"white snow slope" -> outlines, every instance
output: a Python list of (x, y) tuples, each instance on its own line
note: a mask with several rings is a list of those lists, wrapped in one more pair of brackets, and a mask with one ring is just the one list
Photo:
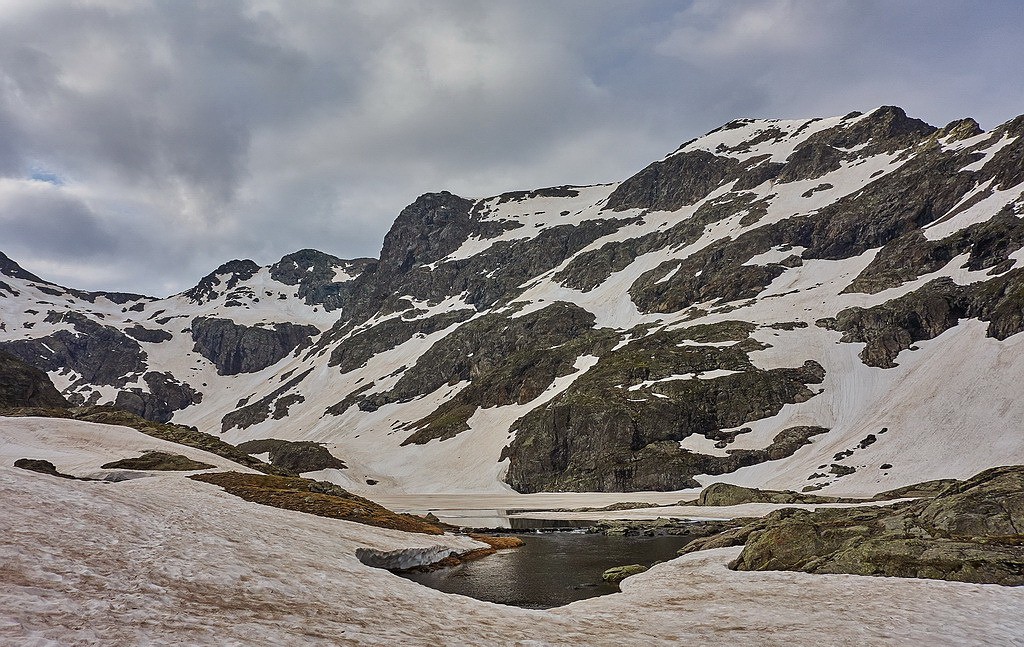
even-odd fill
[[(738, 549), (721, 549), (692, 554), (657, 566), (622, 583), (623, 592), (544, 611), (524, 610), (439, 592), (363, 564), (353, 555), (359, 546), (386, 550), (443, 545), (462, 551), (479, 544), (465, 538), (414, 535), (252, 504), (177, 474), (160, 474), (119, 483), (70, 481), (9, 467), (11, 457), (57, 444), (48, 455), (62, 471), (89, 470), (96, 461), (124, 456), (124, 447), (159, 446), (138, 432), (82, 422), (0, 418), (0, 644), (15, 646), (100, 645), (683, 645), (1021, 645), (1024, 634), (1024, 589), (937, 581), (775, 572), (733, 572), (724, 567)], [(199, 459), (216, 462), (217, 457), (181, 449)]]

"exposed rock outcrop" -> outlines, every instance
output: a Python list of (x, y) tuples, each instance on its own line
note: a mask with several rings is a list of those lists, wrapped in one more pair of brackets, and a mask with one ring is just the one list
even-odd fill
[(619, 211), (634, 208), (668, 211), (673, 211), (701, 199), (728, 179), (737, 177), (743, 166), (734, 158), (718, 156), (704, 151), (675, 153), (665, 160), (652, 164), (619, 185), (607, 200), (606, 208)]
[(235, 427), (244, 429), (264, 421), (270, 418), (280, 419), (286, 416), (291, 405), (295, 403), (304, 401), (304, 396), (296, 393), (287, 394), (287, 392), (297, 386), (313, 369), (310, 369), (289, 379), (262, 398), (254, 402), (241, 406), (237, 409), (224, 415), (221, 422), (222, 432)]
[(5, 409), (2, 415), (11, 416), (49, 417), (79, 420), (89, 422), (129, 427), (149, 436), (203, 450), (217, 455), (249, 468), (269, 474), (290, 475), (288, 471), (261, 461), (212, 435), (199, 431), (194, 427), (154, 422), (112, 406), (86, 406), (67, 409), (30, 407)]
[(221, 295), (231, 291), (241, 282), (253, 277), (260, 269), (259, 265), (250, 260), (236, 260), (225, 263), (206, 276), (194, 287), (183, 293), (183, 296), (199, 304), (207, 303)]
[(269, 463), (294, 473), (298, 474), (326, 469), (346, 469), (345, 463), (336, 457), (325, 447), (318, 443), (307, 441), (292, 441), (273, 439), (265, 439), (244, 442), (237, 445), (238, 449), (249, 454), (260, 454), (269, 452)]
[(158, 471), (193, 471), (213, 468), (213, 465), (191, 459), (183, 455), (157, 451), (148, 451), (138, 457), (122, 459), (115, 461), (109, 462), (101, 466), (102, 469), (151, 470)]
[(5, 352), (0, 351), (0, 408), (15, 407), (67, 407), (71, 405), (56, 388), (46, 373)]
[(136, 341), (114, 327), (101, 324), (83, 314), (71, 312), (59, 313), (51, 312), (46, 321), (65, 323), (71, 326), (73, 330), (60, 330), (50, 335), (38, 338), (9, 341), (0, 344), (0, 348), (30, 364), (48, 372), (56, 372), (69, 369), (79, 374), (79, 384), (123, 386), (147, 368), (147, 355)]
[(52, 462), (42, 459), (21, 458), (14, 461), (14, 467), (47, 475), (72, 480), (77, 480), (90, 481), (95, 479), (78, 477), (60, 472)]
[(692, 543), (681, 552), (743, 544), (745, 549), (729, 567), (740, 570), (791, 570), (818, 573), (841, 573), (924, 578), (1024, 586), (1024, 465), (991, 468), (965, 481), (951, 484), (934, 497), (882, 507), (823, 509), (813, 512), (791, 509), (780, 510), (740, 528)]
[(379, 324), (353, 334), (335, 347), (330, 356), (329, 365), (338, 366), (340, 371), (349, 372), (362, 366), (377, 354), (394, 348), (417, 335), (429, 335), (444, 329), (453, 324), (467, 320), (476, 312), (472, 309), (462, 309), (452, 312), (439, 314), (431, 317), (410, 319), (399, 317), (387, 319)]
[(818, 325), (843, 332), (842, 342), (867, 342), (859, 357), (868, 365), (884, 368), (896, 367), (895, 359), (899, 353), (912, 347), (915, 342), (932, 339), (956, 325), (964, 318), (976, 318), (989, 322), (987, 335), (1001, 340), (1024, 331), (1024, 268), (1018, 268), (984, 282), (960, 285), (945, 277), (933, 280), (914, 291), (871, 308), (850, 308), (839, 312), (836, 317), (819, 320)]
[(151, 371), (144, 374), (143, 378), (149, 390), (148, 392), (135, 388), (118, 392), (114, 405), (127, 411), (156, 422), (169, 422), (175, 412), (202, 401), (202, 394), (187, 384), (177, 381), (169, 371), (160, 373)]
[(353, 494), (334, 484), (302, 478), (265, 475), (243, 474), (236, 472), (219, 472), (190, 475), (191, 479), (220, 486), (230, 493), (243, 499), (265, 505), (374, 526), (405, 531), (437, 535), (443, 534), (443, 530), (414, 515), (397, 514), (371, 501)]
[[(695, 434), (719, 440), (720, 431), (777, 413), (784, 404), (808, 399), (815, 394), (806, 385), (820, 383), (825, 371), (813, 361), (796, 368), (761, 370), (751, 364), (746, 351), (759, 347), (746, 338), (754, 327), (742, 322), (724, 322), (715, 325), (656, 332), (602, 354), (597, 364), (546, 405), (533, 410), (512, 426), (516, 436), (501, 456), (511, 459), (506, 481), (522, 493), (546, 490), (606, 491), (671, 490), (698, 486), (693, 475), (726, 473), (750, 465), (791, 455), (811, 437), (827, 430), (815, 427), (797, 427), (780, 431), (770, 446), (760, 450), (729, 450), (726, 457), (701, 454), (681, 449), (678, 442)], [(721, 346), (683, 344), (694, 339), (709, 341), (737, 340), (736, 344)], [(713, 379), (701, 378), (712, 371)]]
[(724, 483), (715, 483), (702, 490), (698, 498), (697, 504), (704, 506), (729, 506), (750, 503), (794, 504), (811, 504), (834, 503), (839, 502), (840, 498), (785, 491), (762, 490), (755, 488), (750, 488)]
[(633, 575), (639, 574), (648, 571), (649, 567), (639, 564), (628, 565), (609, 568), (603, 572), (602, 577), (603, 581), (617, 585), (623, 580)]
[(240, 325), (228, 319), (199, 317), (192, 321), (191, 335), (195, 343), (194, 349), (216, 365), (219, 374), (228, 375), (257, 372), (278, 362), (320, 332), (315, 326), (286, 323), (276, 323), (269, 327)]
[(140, 325), (135, 325), (125, 329), (124, 332), (138, 341), (150, 343), (160, 343), (171, 340), (173, 336), (168, 332), (164, 330), (147, 328)]
[(340, 281), (336, 280), (339, 273), (355, 278), (368, 267), (376, 263), (375, 259), (363, 259), (345, 260), (313, 249), (305, 249), (284, 256), (279, 262), (271, 266), (269, 271), (271, 278), (284, 284), (298, 286), (297, 296), (310, 305), (319, 304), (329, 311), (342, 308), (347, 301), (351, 286), (348, 280)]

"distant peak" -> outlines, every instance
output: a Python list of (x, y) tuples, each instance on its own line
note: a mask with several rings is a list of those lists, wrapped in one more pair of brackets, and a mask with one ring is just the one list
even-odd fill
[(241, 260), (235, 259), (225, 263), (199, 281), (196, 286), (182, 293), (186, 297), (200, 304), (208, 302), (217, 296), (216, 287), (222, 283), (221, 277), (226, 277), (226, 289), (230, 290), (239, 282), (249, 279), (260, 270), (260, 266), (251, 260), (245, 259)]
[(252, 275), (260, 269), (259, 265), (253, 261), (248, 259), (235, 259), (222, 264), (210, 275), (245, 274)]
[(325, 261), (342, 264), (343, 260), (333, 255), (310, 248), (306, 248), (286, 255), (282, 257), (279, 263), (292, 262), (300, 264), (312, 262)]
[(0, 251), (0, 273), (11, 278), (15, 278), (43, 283), (48, 283), (32, 273), (25, 270), (17, 263)]

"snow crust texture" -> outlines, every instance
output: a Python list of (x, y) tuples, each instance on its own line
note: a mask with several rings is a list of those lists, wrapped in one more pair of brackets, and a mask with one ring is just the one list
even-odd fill
[[(745, 644), (837, 645), (848, 644), (1015, 645), (1024, 633), (1024, 589), (934, 581), (788, 573), (732, 572), (725, 567), (739, 549), (711, 550), (666, 562), (623, 583), (623, 592), (542, 612), (502, 606), (435, 591), (360, 562), (355, 551), (465, 551), (480, 545), (465, 537), (415, 535), (252, 504), (179, 475), (163, 474), (116, 483), (72, 481), (0, 466), (0, 572), (4, 586), (0, 588), (0, 645), (252, 644), (255, 637), (264, 644), (598, 645)], [(51, 455), (60, 468), (88, 467), (104, 455), (118, 455), (123, 444), (153, 442), (137, 432), (72, 421), (53, 421), (46, 443), (36, 440), (42, 421), (6, 418), (2, 423), (4, 465), (11, 456), (59, 440), (63, 449)], [(194, 451), (201, 460), (216, 461), (217, 457)]]

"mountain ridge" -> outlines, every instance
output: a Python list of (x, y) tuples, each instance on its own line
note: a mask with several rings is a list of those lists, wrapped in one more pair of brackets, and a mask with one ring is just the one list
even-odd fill
[[(1024, 463), (1024, 440), (1006, 428), (989, 454), (975, 446), (1001, 418), (1024, 419), (1008, 387), (978, 373), (990, 369), (1005, 383), (1024, 373), (1016, 344), (1024, 327), (1024, 186), (1024, 115), (984, 133), (971, 118), (935, 128), (888, 105), (864, 114), (809, 120), (735, 120), (677, 149), (618, 184), (519, 191), (473, 200), (445, 192), (423, 194), (399, 214), (376, 259), (347, 259), (303, 249), (265, 267), (248, 260), (225, 263), (190, 289), (165, 299), (80, 292), (48, 284), (2, 256), (0, 349), (48, 371), (68, 398), (79, 403), (116, 402), (138, 413), (198, 426), (233, 441), (273, 438), (325, 442), (351, 469), (318, 475), (353, 489), (433, 491), (682, 489), (724, 478), (747, 484), (845, 493), (887, 489), (932, 477), (968, 477), (1000, 453)], [(924, 375), (981, 358), (972, 376), (926, 392)], [(941, 421), (950, 465), (926, 448), (927, 426)]]

